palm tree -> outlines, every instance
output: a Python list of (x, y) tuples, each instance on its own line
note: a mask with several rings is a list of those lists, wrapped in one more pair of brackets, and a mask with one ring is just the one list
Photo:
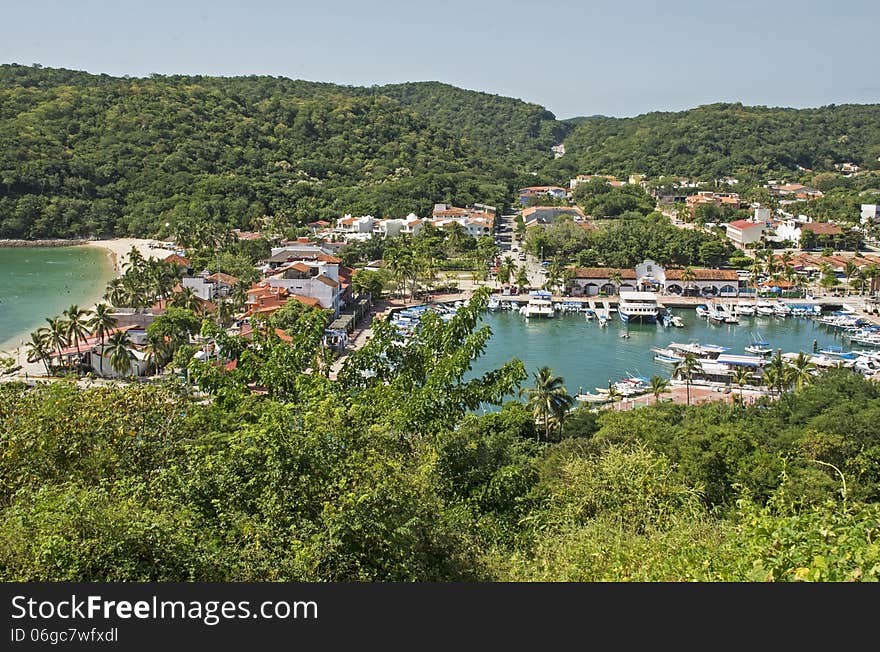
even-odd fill
[(607, 394), (609, 401), (614, 402), (622, 399), (622, 395), (618, 388), (614, 385), (609, 382), (609, 386)]
[(673, 373), (674, 376), (679, 376), (684, 378), (686, 382), (687, 398), (687, 405), (690, 405), (691, 398), (690, 387), (693, 374), (701, 369), (701, 365), (696, 355), (692, 353), (686, 353), (683, 358), (675, 366)]
[(792, 363), (790, 369), (791, 378), (798, 390), (803, 388), (813, 382), (816, 369), (816, 365), (810, 361), (808, 357), (801, 351)]
[(850, 281), (852, 277), (858, 274), (859, 270), (858, 266), (851, 260), (846, 262), (846, 263), (843, 271), (846, 279), (846, 295), (849, 296), (850, 285)]
[(385, 261), (397, 285), (398, 291), (402, 288), (405, 295), (407, 281), (411, 278), (416, 268), (413, 255), (410, 250), (402, 248), (398, 248), (385, 253)]
[(134, 354), (130, 351), (131, 342), (127, 332), (121, 331), (115, 333), (108, 338), (107, 343), (110, 353), (109, 361), (111, 366), (119, 375), (123, 376), (129, 374), (131, 369), (131, 362), (134, 358)]
[(66, 334), (68, 341), (72, 340), (77, 351), (77, 356), (79, 356), (80, 350), (79, 345), (80, 339), (85, 339), (88, 334), (87, 318), (89, 311), (81, 309), (75, 304), (74, 304), (62, 313), (67, 318), (66, 325), (67, 330)]
[(758, 282), (758, 278), (763, 270), (761, 259), (759, 256), (759, 252), (755, 252), (755, 256), (750, 269), (751, 275), (752, 284), (754, 287), (757, 295)]
[(499, 266), (497, 277), (498, 281), (503, 285), (509, 284), (513, 275), (515, 265), (513, 259), (509, 257), (506, 257)]
[(98, 337), (101, 344), (103, 345), (105, 338), (115, 327), (118, 320), (111, 315), (111, 307), (105, 303), (101, 303), (96, 306), (88, 323), (88, 325), (94, 335)]
[(777, 349), (776, 353), (769, 364), (765, 367), (764, 372), (765, 377), (769, 371), (770, 376), (774, 381), (774, 385), (779, 394), (782, 394), (788, 382), (790, 375), (787, 366), (781, 356), (781, 349)]
[(183, 308), (197, 313), (201, 311), (201, 303), (199, 298), (191, 287), (185, 287), (179, 292), (175, 293), (170, 302), (172, 306)]
[(34, 363), (38, 361), (43, 362), (47, 376), (50, 375), (49, 362), (50, 356), (50, 352), (47, 348), (47, 343), (41, 335), (39, 331), (35, 331), (30, 334), (30, 341), (26, 342), (27, 350), (27, 362)]
[(133, 244), (128, 254), (127, 262), (122, 266), (126, 268), (126, 272), (131, 271), (137, 275), (143, 268), (145, 261), (138, 249)]
[(529, 286), (529, 281), (527, 271), (525, 266), (520, 266), (517, 272), (515, 282), (518, 288), (521, 290), (524, 288)]
[(164, 362), (167, 354), (167, 348), (164, 340), (160, 337), (148, 337), (143, 349), (146, 356), (146, 360), (148, 365), (148, 369), (154, 370), (157, 372)]
[(568, 412), (574, 405), (575, 399), (567, 393), (562, 376), (554, 376), (551, 369), (545, 365), (534, 374), (535, 386), (531, 388), (523, 388), (520, 395), (525, 394), (528, 398), (528, 404), (532, 409), (536, 424), (543, 424), (545, 437), (549, 440), (552, 426), (554, 422), (560, 430)]
[(126, 303), (128, 298), (128, 294), (124, 285), (124, 282), (121, 276), (113, 279), (108, 283), (106, 292), (103, 298), (113, 306), (118, 307), (124, 306)]
[(778, 368), (767, 366), (762, 370), (761, 381), (770, 391), (771, 395), (775, 393), (777, 388), (780, 384), (780, 379), (782, 374)]
[(749, 383), (752, 373), (747, 367), (737, 367), (733, 373), (732, 380), (740, 389), (740, 403), (743, 403), (743, 394), (744, 386)]
[(622, 275), (620, 269), (615, 269), (610, 272), (608, 277), (610, 282), (615, 286), (615, 292), (619, 294), (620, 289), (620, 285), (622, 281)]
[(686, 295), (687, 293), (687, 288), (695, 281), (696, 277), (695, 271), (692, 267), (688, 266), (683, 269), (681, 279), (682, 277), (683, 290)]
[(650, 390), (655, 399), (655, 403), (659, 402), (660, 395), (668, 391), (669, 381), (659, 376), (655, 375), (650, 380)]
[(217, 304), (216, 319), (217, 323), (222, 327), (228, 325), (231, 321), (234, 314), (234, 308), (231, 301), (220, 299)]
[(873, 264), (866, 265), (863, 270), (863, 274), (866, 280), (870, 281), (869, 292), (873, 291), (873, 287), (877, 279), (880, 278), (880, 265), (872, 263)]
[(45, 318), (49, 325), (42, 330), (43, 338), (47, 346), (54, 350), (59, 360), (59, 364), (63, 363), (61, 355), (61, 351), (68, 343), (66, 336), (67, 329), (63, 319), (57, 318)]

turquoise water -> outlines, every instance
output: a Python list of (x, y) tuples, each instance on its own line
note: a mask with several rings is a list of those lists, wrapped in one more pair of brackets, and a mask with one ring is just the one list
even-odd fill
[[(482, 321), (492, 328), (493, 334), (482, 357), (476, 359), (470, 377), (498, 367), (516, 356), (523, 361), (529, 376), (522, 386), (531, 386), (533, 373), (543, 365), (550, 366), (555, 375), (563, 376), (567, 390), (573, 394), (581, 391), (595, 393), (597, 387), (607, 387), (609, 380), (616, 381), (629, 375), (670, 377), (672, 366), (653, 361), (652, 347), (665, 347), (671, 342), (714, 344), (730, 347), (731, 354), (749, 355), (743, 350), (758, 334), (774, 348), (781, 348), (783, 352), (812, 351), (814, 339), (820, 348), (830, 345), (842, 346), (849, 351), (848, 341), (842, 340), (837, 333), (809, 318), (742, 317), (739, 324), (716, 325), (697, 317), (694, 310), (673, 310), (685, 323), (684, 329), (646, 324), (623, 325), (614, 312), (606, 328), (600, 328), (596, 320), (586, 321), (584, 314), (572, 314), (549, 319), (535, 318), (528, 320), (514, 311), (486, 312)], [(629, 332), (629, 338), (621, 338), (623, 332)]]
[(73, 303), (83, 308), (91, 308), (103, 295), (107, 282), (115, 275), (107, 250), (88, 246), (66, 247), (0, 248), (0, 350), (7, 351), (15, 348), (31, 331), (44, 324), (46, 317), (58, 315)]

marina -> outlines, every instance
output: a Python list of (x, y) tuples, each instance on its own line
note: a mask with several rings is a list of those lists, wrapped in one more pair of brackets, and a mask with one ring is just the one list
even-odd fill
[[(698, 316), (695, 309), (676, 309), (671, 315), (683, 323), (683, 329), (665, 326), (661, 320), (654, 324), (623, 322), (619, 319), (606, 319), (603, 324), (588, 318), (579, 310), (558, 311), (555, 319), (526, 319), (515, 310), (486, 312), (481, 320), (494, 331), (484, 355), (477, 359), (470, 376), (495, 368), (514, 357), (522, 359), (530, 376), (545, 364), (563, 378), (569, 392), (580, 397), (582, 403), (605, 403), (610, 385), (622, 396), (630, 396), (635, 388), (645, 393), (647, 386), (636, 383), (631, 379), (648, 379), (655, 375), (669, 379), (675, 365), (689, 352), (706, 362), (705, 372), (724, 383), (733, 367), (744, 366), (757, 371), (779, 349), (787, 360), (802, 352), (819, 368), (843, 365), (868, 375), (880, 368), (880, 360), (869, 356), (880, 350), (858, 344), (853, 337), (857, 332), (861, 338), (880, 338), (880, 333), (847, 319), (849, 331), (816, 318), (772, 315), (741, 316), (738, 323), (714, 323)], [(586, 309), (601, 313), (602, 305), (592, 302)], [(848, 358), (828, 352), (853, 352)]]

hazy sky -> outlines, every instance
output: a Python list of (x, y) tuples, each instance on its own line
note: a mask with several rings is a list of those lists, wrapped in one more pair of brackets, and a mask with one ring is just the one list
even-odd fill
[(802, 107), (828, 104), (880, 102), (880, 0), (761, 0), (728, 1), (650, 0), (525, 2), (521, 0), (379, 0), (246, 1), (0, 0), (0, 61), (68, 68), (115, 75), (184, 74), (235, 75), (264, 74), (356, 85), (432, 80), (541, 103), (561, 118), (597, 114), (628, 116), (655, 110), (678, 110), (716, 101), (740, 101), (746, 104)]

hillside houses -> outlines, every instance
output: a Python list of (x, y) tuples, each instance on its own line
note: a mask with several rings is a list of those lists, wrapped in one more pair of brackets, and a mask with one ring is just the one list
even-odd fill
[(524, 206), (531, 200), (535, 198), (546, 197), (550, 197), (556, 199), (565, 199), (569, 191), (565, 188), (557, 186), (532, 186), (519, 189), (518, 193), (521, 205)]
[(586, 217), (582, 209), (576, 206), (567, 207), (561, 206), (534, 206), (523, 209), (522, 216), (526, 227), (529, 227), (541, 224), (548, 224), (554, 221), (561, 216), (569, 216), (576, 221), (585, 221)]

